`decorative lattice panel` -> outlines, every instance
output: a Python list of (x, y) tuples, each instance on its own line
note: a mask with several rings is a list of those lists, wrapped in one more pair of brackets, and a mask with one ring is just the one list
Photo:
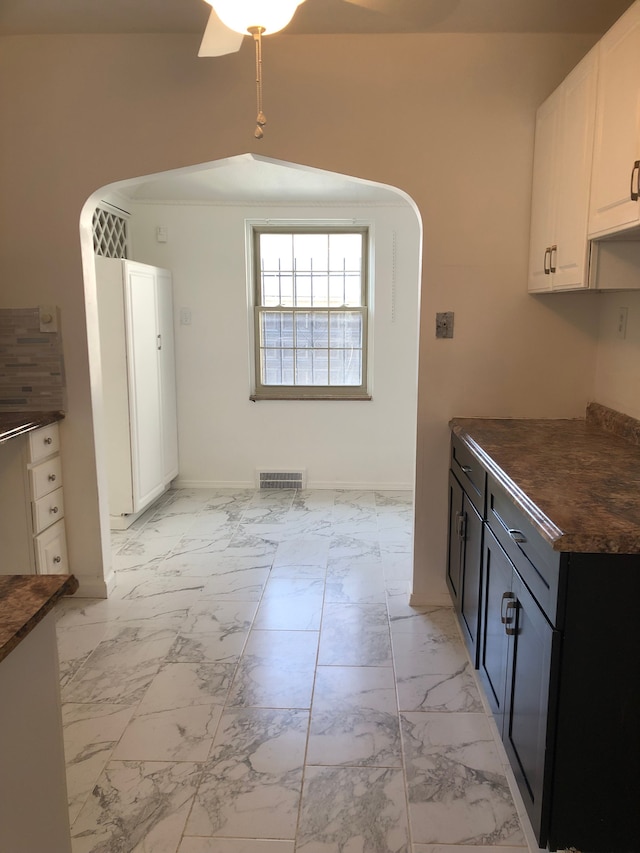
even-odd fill
[(112, 258), (127, 258), (127, 220), (111, 212), (98, 208), (95, 212), (93, 218), (93, 229), (94, 251), (96, 255)]

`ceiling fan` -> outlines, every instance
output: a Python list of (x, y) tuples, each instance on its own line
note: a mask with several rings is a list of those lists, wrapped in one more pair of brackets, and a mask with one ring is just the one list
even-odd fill
[[(206, 0), (212, 7), (210, 15), (198, 54), (199, 57), (222, 56), (239, 51), (243, 39), (248, 33), (254, 38), (256, 53), (257, 115), (254, 136), (258, 139), (263, 139), (266, 120), (263, 110), (262, 97), (262, 36), (277, 32), (285, 27), (292, 19), (297, 9), (306, 0)], [(377, 11), (388, 9), (389, 0), (343, 0), (345, 2)]]
[[(255, 35), (255, 30), (260, 29), (260, 35), (267, 35), (280, 31), (292, 20), (297, 8), (306, 0), (205, 0), (212, 8), (200, 47), (198, 57), (219, 56), (237, 52), (240, 48), (243, 39), (247, 34)], [(349, 4), (380, 12), (389, 11), (390, 0), (343, 0)]]

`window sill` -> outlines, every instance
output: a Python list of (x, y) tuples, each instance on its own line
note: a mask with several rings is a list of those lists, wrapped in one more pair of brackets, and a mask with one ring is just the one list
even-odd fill
[(372, 401), (372, 396), (368, 394), (335, 395), (321, 394), (301, 394), (291, 393), (287, 394), (281, 393), (259, 393), (250, 395), (250, 400), (255, 402), (272, 400), (283, 401)]

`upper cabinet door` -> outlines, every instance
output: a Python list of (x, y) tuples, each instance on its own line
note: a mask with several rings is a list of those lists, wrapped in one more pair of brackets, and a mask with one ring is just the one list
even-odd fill
[(532, 197), (530, 248), (529, 261), (529, 291), (538, 292), (551, 290), (551, 284), (549, 260), (551, 241), (554, 229), (556, 192), (556, 151), (561, 102), (561, 98), (557, 90), (543, 103), (537, 112), (535, 138)]
[(640, 223), (640, 204), (637, 199), (640, 164), (636, 165), (640, 157), (640, 3), (635, 3), (605, 35), (600, 42), (601, 52), (597, 104), (595, 147), (589, 225), (589, 237), (625, 230)]
[(178, 451), (176, 381), (173, 308), (172, 285), (172, 277), (168, 270), (157, 269), (157, 325), (160, 338), (159, 361), (159, 369), (161, 400), (161, 412), (163, 451), (163, 481), (166, 486), (179, 474)]
[(539, 109), (537, 114), (534, 161), (529, 276), (529, 292), (541, 292), (559, 289), (580, 289), (588, 286), (588, 251), (587, 226), (594, 132), (598, 51), (595, 47), (579, 64)]

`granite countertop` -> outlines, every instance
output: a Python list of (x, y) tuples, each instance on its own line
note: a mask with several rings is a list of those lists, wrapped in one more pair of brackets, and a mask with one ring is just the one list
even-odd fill
[(0, 662), (4, 659), (31, 631), (47, 614), (51, 610), (58, 599), (64, 595), (72, 595), (78, 588), (78, 582), (73, 575), (1, 575), (0, 580)]
[(557, 552), (640, 554), (640, 423), (596, 404), (590, 404), (585, 419), (563, 420), (456, 418), (449, 423), (453, 431), (507, 491), (514, 503), (524, 510), (534, 526)]
[(64, 414), (61, 412), (0, 412), (0, 443), (4, 442), (23, 434), (61, 420), (64, 418)]

